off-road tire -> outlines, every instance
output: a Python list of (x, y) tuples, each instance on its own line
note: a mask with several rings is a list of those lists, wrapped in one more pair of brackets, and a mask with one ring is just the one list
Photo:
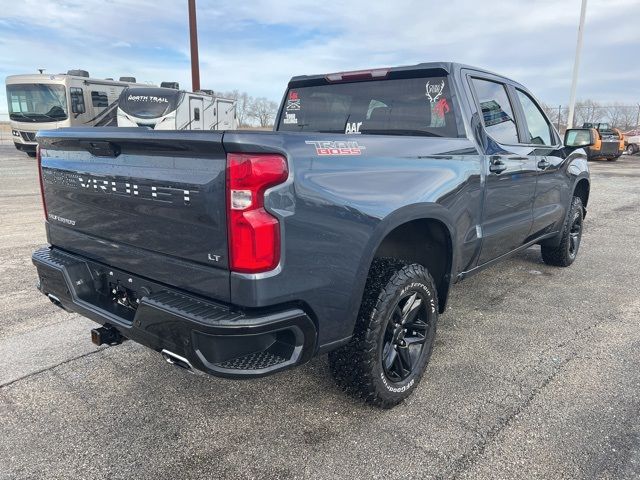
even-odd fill
[[(379, 407), (390, 408), (400, 403), (410, 395), (421, 380), (430, 357), (434, 341), (438, 316), (438, 298), (434, 280), (424, 266), (417, 264), (410, 264), (393, 259), (375, 259), (369, 273), (361, 306), (351, 342), (329, 354), (330, 369), (339, 386), (347, 392)], [(387, 365), (383, 366), (383, 359), (389, 360), (392, 348), (399, 352), (400, 346), (392, 344), (393, 340), (389, 340), (390, 329), (403, 336), (398, 342), (405, 345), (404, 355), (397, 353), (394, 359), (399, 361), (401, 373), (410, 372), (406, 378), (388, 376)], [(416, 331), (406, 333), (398, 332), (404, 326), (397, 319), (408, 320), (400, 307), (412, 299), (413, 303), (407, 307), (410, 313), (420, 308), (414, 315), (412, 323), (419, 332), (420, 342), (415, 340)], [(402, 365), (407, 355), (413, 368), (404, 369)], [(422, 346), (420, 351), (415, 351), (418, 342)], [(414, 307), (417, 298), (421, 300), (418, 307)], [(393, 367), (397, 365), (394, 360)]]
[[(563, 228), (560, 244), (555, 247), (542, 245), (541, 249), (542, 259), (546, 264), (555, 266), (566, 267), (572, 264), (577, 256), (581, 241), (583, 226), (584, 211), (581, 199), (578, 197), (573, 197), (568, 215)], [(576, 236), (574, 231), (577, 223), (579, 228)]]

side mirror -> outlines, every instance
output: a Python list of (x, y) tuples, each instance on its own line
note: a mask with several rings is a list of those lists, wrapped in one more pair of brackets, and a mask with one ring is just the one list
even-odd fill
[(596, 142), (598, 138), (598, 135), (596, 130), (592, 128), (577, 128), (573, 129), (569, 129), (565, 132), (564, 145), (571, 148), (579, 148), (593, 146)]

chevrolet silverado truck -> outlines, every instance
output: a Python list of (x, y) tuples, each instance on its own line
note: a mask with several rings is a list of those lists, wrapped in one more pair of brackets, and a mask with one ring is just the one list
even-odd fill
[(330, 370), (341, 387), (371, 403), (388, 409), (405, 399), (419, 384), (431, 355), (439, 315), (444, 313), (450, 289), (454, 283), (536, 243), (540, 245), (543, 260), (550, 265), (569, 266), (579, 250), (590, 185), (585, 148), (594, 142), (592, 129), (569, 129), (563, 142), (532, 94), (523, 86), (507, 78), (480, 69), (452, 63), (426, 63), (413, 66), (295, 77), (288, 84), (273, 131), (155, 131), (135, 128), (63, 129), (38, 133), (40, 182), (49, 245), (33, 253), (41, 292), (62, 309), (81, 314), (103, 325), (91, 331), (94, 344), (117, 344), (127, 338), (152, 348), (174, 366), (224, 377), (251, 378), (285, 370), (328, 352)]

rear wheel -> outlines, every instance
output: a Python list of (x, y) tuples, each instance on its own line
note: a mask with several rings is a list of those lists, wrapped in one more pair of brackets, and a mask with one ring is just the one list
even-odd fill
[(583, 222), (584, 212), (582, 202), (579, 197), (573, 197), (569, 213), (563, 229), (560, 243), (555, 247), (542, 245), (541, 250), (543, 261), (550, 265), (566, 267), (572, 264), (576, 257), (580, 246), (583, 228)]
[(375, 259), (370, 272), (362, 305), (352, 339), (349, 344), (329, 354), (330, 368), (338, 384), (346, 391), (352, 393), (370, 403), (385, 408), (391, 408), (409, 396), (422, 378), (432, 350), (438, 315), (438, 300), (434, 281), (426, 269), (417, 263), (408, 265), (393, 259)]
[(28, 151), (26, 152), (29, 157), (35, 158), (36, 157), (36, 153), (35, 151), (31, 152), (33, 151)]

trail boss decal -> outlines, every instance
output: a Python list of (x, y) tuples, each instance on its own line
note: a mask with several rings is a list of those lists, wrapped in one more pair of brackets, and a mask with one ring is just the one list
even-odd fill
[(366, 149), (355, 141), (305, 141), (306, 144), (313, 145), (316, 150), (316, 154), (320, 156), (325, 156), (329, 155), (342, 156), (361, 155), (362, 150)]
[(430, 81), (427, 81), (426, 86), (426, 95), (431, 103), (435, 103), (442, 94), (444, 89), (445, 83), (443, 79), (441, 84), (431, 84)]

